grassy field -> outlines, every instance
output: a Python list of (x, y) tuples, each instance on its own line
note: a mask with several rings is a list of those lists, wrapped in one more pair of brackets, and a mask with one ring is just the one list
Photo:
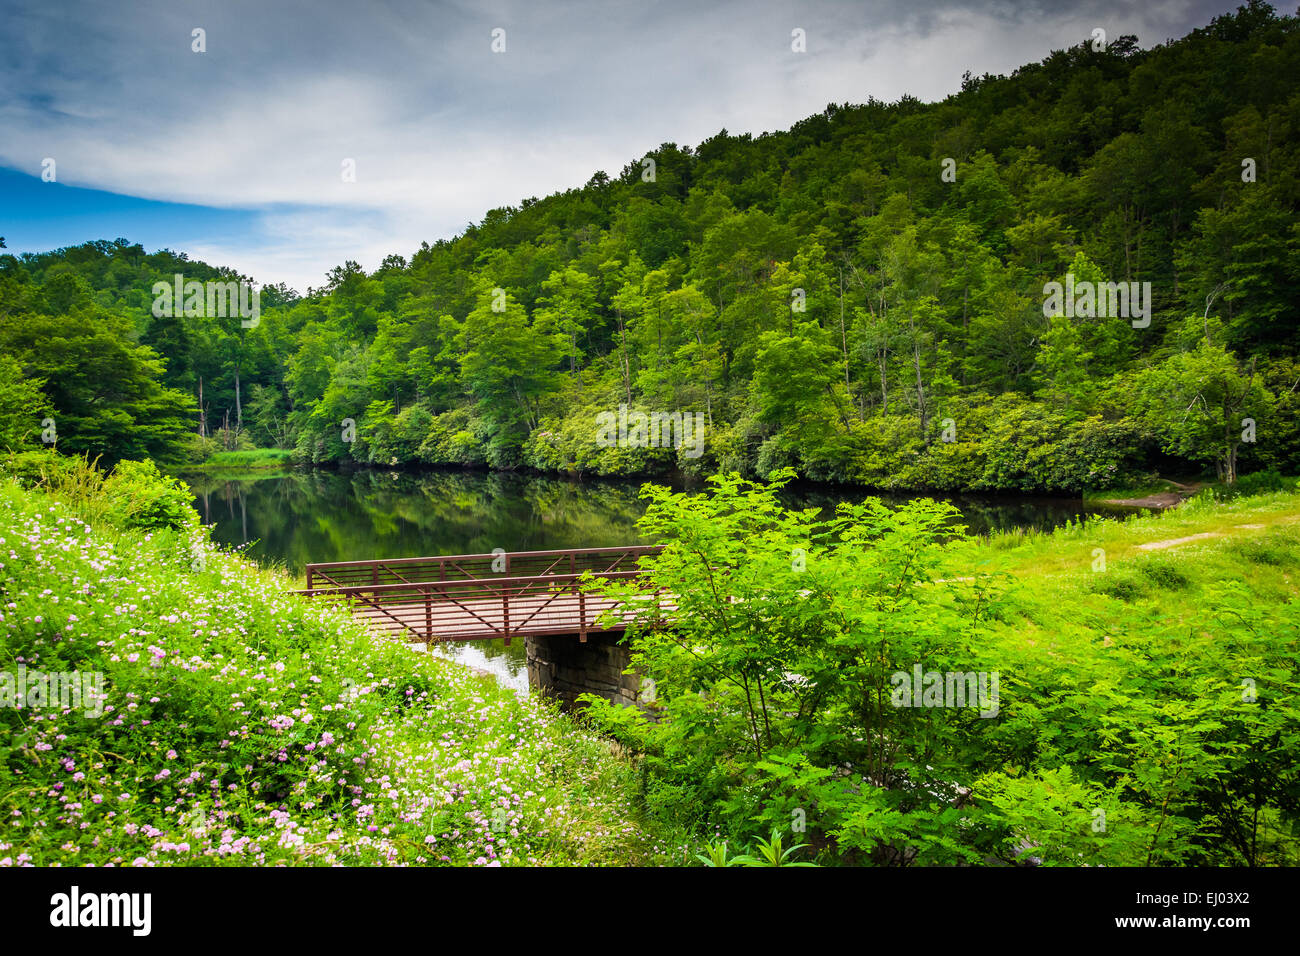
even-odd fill
[[(1106, 837), (1087, 844), (1062, 838), (1056, 860), (1074, 853), (1114, 865), (1140, 864), (1167, 852), (1167, 862), (1208, 860), (1233, 865), (1295, 865), (1300, 862), (1300, 841), (1294, 823), (1300, 731), (1300, 495), (1280, 492), (1223, 500), (1206, 491), (1175, 509), (1118, 520), (1096, 519), (1046, 533), (1009, 533), (968, 542), (958, 548), (958, 565), (998, 593), (987, 639), (1004, 674), (1004, 709), (997, 742), (1026, 741), (1045, 766), (1072, 765), (1075, 779), (1097, 770), (1113, 783), (1109, 795), (1129, 802), (1128, 823), (1112, 812)], [(1057, 783), (1044, 772), (1015, 799), (1068, 805)], [(1024, 780), (1015, 766), (982, 787)], [(1080, 801), (1071, 820), (1081, 817), (1090, 804)], [(1135, 842), (1125, 850), (1117, 840), (1126, 836)]]
[(1167, 511), (1130, 516), (1124, 519), (1096, 518), (1048, 532), (1010, 532), (977, 539), (965, 545), (964, 564), (975, 574), (1000, 575), (1007, 588), (1007, 606), (1014, 609), (1006, 623), (1031, 641), (1072, 633), (1082, 635), (1140, 629), (1158, 622), (1162, 626), (1199, 626), (1216, 613), (1212, 594), (1225, 586), (1240, 586), (1258, 608), (1278, 607), (1295, 601), (1300, 591), (1300, 495), (1283, 492), (1225, 500), (1203, 494)]
[(971, 548), (971, 559), (986, 570), (1009, 571), (1028, 577), (1090, 570), (1094, 558), (1092, 551), (1097, 548), (1105, 549), (1108, 565), (1116, 559), (1132, 559), (1174, 549), (1181, 558), (1191, 557), (1199, 559), (1215, 552), (1196, 547), (1189, 551), (1181, 544), (1161, 544), (1196, 535), (1213, 535), (1218, 544), (1226, 546), (1254, 538), (1265, 538), (1300, 521), (1300, 495), (1284, 492), (1218, 501), (1208, 494), (1199, 496), (1178, 507), (1163, 512), (1138, 514), (1121, 518), (1096, 517), (1049, 532), (1029, 531), (1004, 532), (980, 539)]

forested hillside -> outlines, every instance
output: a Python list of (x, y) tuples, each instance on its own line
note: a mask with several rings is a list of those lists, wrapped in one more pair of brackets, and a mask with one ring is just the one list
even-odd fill
[[(100, 241), (39, 255), (0, 255), (0, 445), (39, 444), (42, 418), (54, 419), (59, 450), (118, 457), (202, 458), (217, 448), (286, 447), (308, 462), (427, 463), (621, 474), (728, 469), (759, 475), (790, 465), (807, 477), (887, 487), (1075, 491), (1134, 481), (1155, 471), (1178, 475), (1300, 468), (1300, 228), (1295, 217), (1300, 186), (1300, 21), (1254, 2), (1177, 41), (1143, 50), (1135, 37), (1113, 38), (1103, 51), (1087, 41), (1005, 76), (966, 77), (961, 92), (944, 101), (832, 105), (781, 133), (735, 136), (724, 131), (693, 148), (666, 143), (579, 188), (492, 211), (458, 237), (388, 258), (370, 275), (348, 261), (302, 297), (283, 286), (263, 288), (259, 321), (153, 315), (154, 283), (239, 277), (166, 250), (152, 255), (126, 240)], [(624, 406), (647, 412), (700, 412), (707, 427), (703, 453), (600, 441), (598, 417)], [(1150, 283), (1150, 322), (1044, 308), (1049, 282)]]

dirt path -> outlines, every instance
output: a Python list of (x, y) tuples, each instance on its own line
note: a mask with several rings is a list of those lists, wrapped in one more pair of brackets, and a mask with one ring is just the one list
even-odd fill
[(1139, 550), (1147, 551), (1160, 550), (1180, 545), (1192, 541), (1223, 537), (1220, 532), (1204, 532), (1183, 537), (1161, 541), (1144, 543), (1137, 546)]
[[(1203, 532), (1177, 538), (1137, 545), (1137, 550), (1148, 551), (1161, 550), (1197, 540), (1235, 536), (1224, 532)], [(1251, 531), (1264, 529), (1267, 525), (1260, 523), (1245, 523), (1234, 525), (1234, 529)], [(1283, 519), (1283, 523), (1290, 523), (1296, 519)]]
[(1167, 479), (1165, 480), (1177, 489), (1139, 498), (1117, 499), (1100, 499), (1103, 503), (1124, 506), (1149, 508), (1161, 510), (1176, 506), (1195, 494), (1204, 486), (1204, 482), (1195, 482), (1186, 484)]

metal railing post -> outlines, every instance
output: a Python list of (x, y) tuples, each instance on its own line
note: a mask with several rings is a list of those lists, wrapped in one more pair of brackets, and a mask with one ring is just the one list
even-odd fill
[(503, 633), (505, 646), (509, 647), (511, 642), (511, 637), (509, 627), (509, 618), (508, 595), (507, 590), (503, 587), (501, 592), (502, 596), (503, 614)]

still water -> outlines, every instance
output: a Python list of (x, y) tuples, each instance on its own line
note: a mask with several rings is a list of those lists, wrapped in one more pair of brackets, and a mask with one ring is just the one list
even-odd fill
[[(452, 471), (405, 472), (364, 469), (348, 471), (318, 470), (275, 471), (232, 478), (203, 475), (183, 475), (195, 493), (195, 505), (217, 544), (243, 548), (250, 558), (300, 574), (307, 563), (452, 554), (604, 547), (646, 543), (634, 524), (644, 509), (637, 481), (577, 481), (525, 475)], [(1099, 510), (1074, 499), (962, 496), (949, 498), (972, 534), (1017, 527), (1050, 528)], [(480, 641), (441, 645), (441, 653), (494, 674), (502, 684), (522, 690), (527, 686), (523, 642)], [(809, 486), (786, 489), (789, 506), (831, 509), (840, 500), (861, 500), (866, 491)], [(906, 496), (882, 496), (888, 501), (902, 502)]]

